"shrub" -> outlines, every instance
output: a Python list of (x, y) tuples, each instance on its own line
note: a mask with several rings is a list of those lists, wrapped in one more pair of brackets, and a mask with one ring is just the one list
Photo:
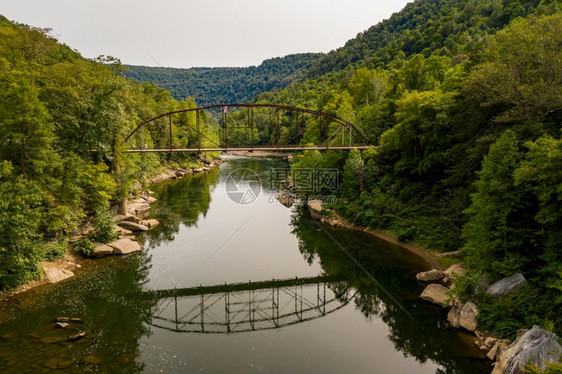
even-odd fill
[(66, 240), (62, 240), (56, 243), (46, 243), (44, 247), (44, 259), (47, 261), (55, 261), (61, 258), (63, 258), (67, 251), (68, 243)]
[(85, 256), (91, 256), (95, 248), (94, 244), (88, 239), (86, 238), (81, 239), (81, 240), (74, 244), (73, 250), (76, 252)]
[(111, 215), (108, 210), (104, 210), (97, 214), (93, 224), (94, 230), (89, 236), (91, 240), (97, 241), (103, 243), (107, 243), (112, 241), (116, 239), (119, 234), (114, 229), (115, 222), (111, 219)]

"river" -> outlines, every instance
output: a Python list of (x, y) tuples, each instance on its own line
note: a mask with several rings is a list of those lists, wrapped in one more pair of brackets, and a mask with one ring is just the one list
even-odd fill
[[(311, 219), (307, 211), (297, 204), (288, 208), (275, 201), (276, 183), (269, 183), (270, 170), (284, 170), (289, 166), (280, 158), (234, 158), (205, 174), (198, 174), (152, 186), (159, 201), (153, 205), (152, 216), (161, 220), (161, 226), (138, 237), (146, 249), (126, 257), (110, 257), (91, 261), (77, 271), (77, 276), (60, 284), (41, 286), (0, 304), (0, 371), (19, 373), (25, 372), (190, 373), (475, 373), (490, 372), (489, 364), (478, 358), (479, 353), (466, 334), (446, 327), (446, 311), (417, 299), (424, 287), (415, 281), (415, 273), (428, 269), (427, 264), (412, 253), (362, 232), (326, 227)], [(72, 322), (64, 330), (55, 326), (54, 319), (61, 316), (80, 318), (84, 322)], [(69, 336), (85, 331), (88, 336), (69, 341)]]

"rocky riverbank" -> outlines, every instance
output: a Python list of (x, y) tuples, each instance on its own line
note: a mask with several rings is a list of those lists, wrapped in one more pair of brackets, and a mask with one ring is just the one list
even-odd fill
[[(134, 187), (137, 197), (129, 196), (126, 214), (117, 214), (118, 206), (112, 206), (113, 217), (112, 218), (115, 223), (114, 229), (118, 234), (117, 239), (109, 243), (103, 243), (93, 242), (94, 248), (90, 256), (86, 257), (77, 253), (73, 249), (74, 244), (87, 237), (93, 228), (90, 218), (70, 239), (70, 244), (64, 257), (54, 262), (41, 262), (45, 274), (39, 279), (19, 287), (13, 291), (0, 293), (0, 300), (6, 299), (13, 295), (21, 293), (44, 284), (53, 284), (75, 276), (74, 271), (89, 261), (111, 255), (126, 255), (141, 250), (142, 246), (137, 242), (135, 233), (149, 230), (158, 226), (159, 222), (155, 219), (149, 219), (151, 204), (157, 200), (152, 196), (153, 192), (149, 190), (143, 191), (140, 181)], [(212, 167), (219, 165), (225, 160), (219, 159), (210, 162), (201, 167), (192, 169), (174, 168), (176, 169), (167, 168), (162, 170), (155, 176), (148, 180), (148, 184), (159, 183), (172, 179), (178, 179), (194, 173), (204, 173), (210, 171)]]

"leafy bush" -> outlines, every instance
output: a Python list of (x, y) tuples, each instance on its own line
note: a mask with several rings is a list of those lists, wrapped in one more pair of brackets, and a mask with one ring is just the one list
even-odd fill
[(116, 239), (119, 234), (114, 229), (115, 222), (111, 218), (110, 212), (106, 209), (97, 214), (93, 224), (94, 230), (89, 236), (91, 240), (97, 241), (103, 243), (108, 243)]
[(73, 250), (76, 252), (85, 256), (91, 256), (95, 248), (94, 244), (88, 239), (86, 238), (81, 239), (81, 240), (74, 244)]
[(61, 258), (63, 258), (67, 251), (68, 243), (66, 240), (62, 240), (56, 243), (46, 243), (44, 247), (44, 259), (47, 261), (55, 261)]
[[(2, 182), (2, 174), (8, 174), (8, 170), (4, 172), (0, 169), (0, 289), (4, 290), (13, 288), (21, 284), (32, 281), (40, 276), (41, 272), (40, 261), (42, 257), (42, 248), (40, 226), (42, 215), (41, 203), (42, 199), (41, 191), (35, 183), (28, 181), (21, 177), (12, 180), (8, 177), (6, 181)], [(9, 169), (4, 163), (3, 169)]]

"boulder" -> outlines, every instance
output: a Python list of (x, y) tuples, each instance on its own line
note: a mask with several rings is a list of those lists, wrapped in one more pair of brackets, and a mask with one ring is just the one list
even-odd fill
[(126, 220), (131, 217), (135, 217), (131, 214), (130, 214), (122, 215), (124, 214), (120, 214), (112, 217), (112, 220), (115, 222), (119, 222), (125, 220)]
[(119, 239), (119, 240), (109, 243), (108, 245), (114, 249), (112, 253), (120, 255), (131, 253), (143, 249), (139, 243), (129, 239)]
[(139, 218), (139, 219), (143, 219), (148, 217), (150, 213), (150, 206), (143, 198), (136, 200), (133, 204), (129, 204), (128, 211), (130, 214), (135, 216)]
[(456, 274), (457, 275), (461, 275), (465, 274), (466, 271), (462, 264), (458, 263), (456, 264), (454, 264), (451, 266), (446, 270), (444, 272), (445, 275), (450, 278), (454, 278)]
[(138, 223), (136, 223), (128, 221), (120, 221), (118, 225), (128, 230), (135, 231), (148, 231), (148, 227), (145, 226)]
[(140, 223), (141, 219), (139, 217), (132, 215), (128, 215), (126, 216), (118, 222), (129, 222)]
[(114, 231), (118, 232), (120, 236), (132, 235), (134, 233), (130, 230), (128, 230), (119, 226), (114, 226)]
[(438, 305), (442, 306), (446, 306), (449, 296), (445, 294), (449, 289), (439, 284), (429, 284), (424, 290), (420, 296), (421, 299), (425, 300)]
[(526, 364), (531, 364), (541, 369), (545, 369), (547, 363), (558, 362), (562, 356), (562, 347), (556, 334), (541, 329), (537, 326), (533, 326), (533, 328), (522, 335), (505, 350), (500, 355), (492, 373), (493, 374), (522, 374)]
[(97, 242), (93, 242), (94, 248), (94, 249), (91, 255), (93, 257), (103, 257), (108, 256), (113, 254), (113, 248), (112, 248), (105, 244)]
[(52, 268), (47, 268), (49, 269), (45, 269), (45, 278), (48, 283), (57, 283), (68, 278), (70, 278), (74, 276), (74, 274), (71, 270)]
[(525, 287), (528, 283), (524, 276), (520, 272), (509, 277), (504, 278), (492, 284), (487, 290), (488, 293), (494, 296), (501, 297), (514, 293), (521, 289)]
[(444, 278), (445, 274), (441, 271), (436, 269), (433, 269), (428, 271), (419, 273), (415, 276), (418, 281), (427, 282), (438, 281)]
[(150, 204), (151, 204), (157, 201), (157, 199), (151, 196), (145, 196), (144, 199)]
[(492, 348), (497, 342), (497, 339), (492, 337), (487, 337), (484, 342), (484, 343), (488, 348)]
[(466, 302), (460, 311), (459, 323), (461, 327), (471, 332), (475, 332), (477, 326), (477, 322), (476, 317), (478, 314), (478, 310), (475, 304), (471, 302)]
[(147, 228), (152, 229), (159, 225), (161, 223), (157, 220), (155, 219), (151, 219), (149, 220), (141, 221), (140, 223), (144, 226), (149, 227)]
[(283, 205), (287, 207), (291, 207), (294, 203), (295, 200), (293, 196), (289, 194), (285, 193), (281, 193), (277, 195), (276, 196), (277, 200)]
[(451, 326), (451, 327), (455, 328), (459, 328), (460, 326), (460, 316), (461, 308), (454, 306), (449, 311), (447, 316), (447, 320)]
[(310, 214), (313, 219), (320, 220), (322, 217), (323, 202), (320, 200), (309, 200), (307, 204), (307, 207)]
[(495, 358), (499, 348), (500, 344), (496, 342), (487, 354), (486, 356), (489, 360), (494, 361)]

